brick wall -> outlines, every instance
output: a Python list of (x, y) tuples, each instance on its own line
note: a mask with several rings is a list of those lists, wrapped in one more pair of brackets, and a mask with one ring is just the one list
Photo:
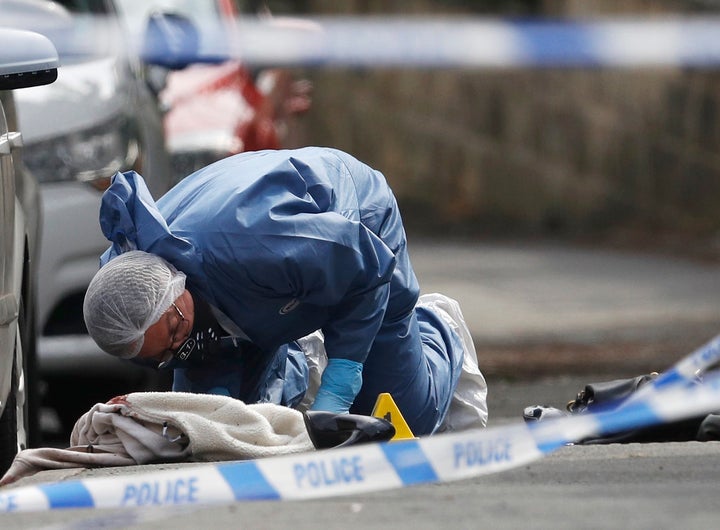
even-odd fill
[[(315, 84), (314, 108), (302, 121), (302, 133), (296, 143), (336, 146), (352, 153), (384, 172), (395, 190), (409, 225), (418, 229), (450, 231), (463, 234), (504, 233), (570, 235), (602, 234), (623, 231), (651, 234), (670, 232), (702, 237), (720, 233), (720, 73), (677, 69), (602, 70), (318, 70), (302, 72)], [(604, 14), (672, 11), (691, 2), (603, 2)], [(549, 14), (589, 15), (588, 2), (518, 2), (514, 4)], [(387, 12), (404, 3), (358, 1), (342, 3), (344, 11), (366, 13)], [(412, 2), (415, 13), (439, 6), (438, 2)], [(335, 3), (308, 2), (331, 13)], [(463, 2), (444, 2), (441, 9), (456, 8)]]

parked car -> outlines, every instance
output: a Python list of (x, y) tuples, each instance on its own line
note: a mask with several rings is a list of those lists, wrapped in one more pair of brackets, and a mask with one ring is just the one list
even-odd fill
[(35, 334), (34, 327), (36, 264), (39, 230), (39, 198), (38, 187), (32, 175), (22, 163), (23, 138), (18, 129), (12, 90), (51, 83), (57, 77), (58, 59), (56, 50), (48, 39), (39, 34), (0, 27), (0, 285), (0, 477), (6, 471), (18, 450), (26, 447), (36, 439), (37, 416), (33, 401), (37, 397), (33, 391), (37, 382), (34, 372), (35, 354)]
[(60, 2), (13, 0), (16, 15), (24, 3), (32, 14), (25, 23), (36, 26), (55, 41), (63, 66), (55, 84), (25, 90), (17, 96), (18, 115), (25, 137), (25, 162), (39, 180), (42, 201), (43, 229), (40, 256), (37, 312), (39, 369), (45, 386), (44, 404), (59, 415), (61, 435), (65, 437), (79, 416), (97, 402), (129, 391), (155, 389), (160, 384), (156, 373), (113, 358), (101, 352), (86, 333), (82, 310), (85, 290), (98, 268), (99, 256), (109, 246), (100, 229), (98, 219), (101, 195), (116, 171), (136, 170), (144, 177), (156, 199), (171, 187), (172, 177), (158, 102), (144, 81), (137, 57), (116, 52), (130, 49), (112, 0), (64, 0)]
[[(162, 84), (156, 87), (161, 104), (166, 110), (164, 121), (168, 148), (172, 156), (173, 166), (177, 180), (219, 159), (245, 151), (281, 148), (287, 139), (288, 123), (293, 116), (307, 111), (311, 105), (311, 85), (307, 80), (297, 79), (286, 69), (272, 68), (252, 72), (239, 59), (232, 58), (215, 64), (192, 64), (185, 68), (167, 72)], [(150, 15), (159, 11), (186, 17), (198, 30), (202, 47), (203, 34), (222, 32), (229, 40), (237, 30), (237, 17), (256, 15), (244, 12), (243, 3), (236, 0), (117, 0), (120, 11), (132, 35), (141, 35)]]

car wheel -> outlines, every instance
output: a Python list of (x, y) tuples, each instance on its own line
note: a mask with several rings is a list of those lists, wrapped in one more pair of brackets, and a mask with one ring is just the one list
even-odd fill
[[(22, 411), (25, 436), (23, 448), (32, 447), (39, 447), (41, 443), (41, 435), (39, 415), (40, 392), (39, 377), (37, 362), (37, 340), (35, 322), (35, 309), (34, 296), (26, 295), (26, 299), (31, 300), (24, 308), (20, 322), (22, 351), (24, 398), (24, 406)], [(26, 286), (26, 292), (30, 292), (29, 286)], [(25, 273), (27, 279), (29, 273)]]
[(4, 411), (0, 419), (0, 476), (4, 474), (10, 466), (19, 448), (27, 448), (29, 428), (30, 430), (28, 393), (29, 389), (28, 380), (28, 371), (25, 365), (27, 361), (23, 355), (24, 347), (28, 342), (27, 332), (30, 328), (26, 326), (24, 306), (20, 304), (12, 373), (12, 381), (11, 390), (5, 405)]
[(14, 390), (8, 397), (4, 411), (0, 420), (0, 474), (3, 475), (10, 466), (17, 452), (16, 405)]
[(17, 391), (18, 387), (17, 380), (16, 356), (13, 366), (12, 382), (11, 391), (6, 402), (2, 416), (0, 418), (0, 474), (4, 474), (10, 466), (17, 452), (18, 444)]

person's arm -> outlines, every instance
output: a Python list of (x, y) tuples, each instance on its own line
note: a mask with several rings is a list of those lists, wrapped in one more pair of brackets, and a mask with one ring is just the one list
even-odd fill
[(302, 304), (316, 307), (327, 315), (321, 327), (329, 363), (321, 382), (314, 409), (341, 412), (348, 411), (362, 385), (362, 367), (383, 321), (389, 296), (389, 286), (395, 265), (395, 257), (381, 240), (360, 223), (348, 219), (334, 212), (327, 212), (316, 215), (294, 218), (294, 234), (268, 237), (254, 251), (252, 258), (243, 261), (249, 284), (267, 286), (271, 297), (282, 291), (282, 298), (295, 298)]
[(335, 244), (327, 246), (324, 252), (316, 254), (320, 259), (305, 261), (301, 268), (308, 285), (313, 285), (304, 300), (311, 303), (329, 305), (329, 318), (322, 327), (328, 360), (312, 410), (324, 410), (337, 413), (347, 413), (362, 386), (362, 367), (383, 321), (390, 291), (389, 285), (396, 259), (386, 246), (363, 226), (343, 219), (340, 224), (348, 232), (354, 232), (353, 238), (339, 238), (340, 241), (353, 241), (350, 245)]
[(348, 412), (362, 386), (362, 368), (368, 352), (382, 323), (389, 290), (389, 284), (383, 284), (368, 292), (346, 299), (336, 308), (332, 320), (323, 327), (326, 351), (328, 355), (328, 364), (323, 372), (320, 386), (311, 409), (340, 413)]

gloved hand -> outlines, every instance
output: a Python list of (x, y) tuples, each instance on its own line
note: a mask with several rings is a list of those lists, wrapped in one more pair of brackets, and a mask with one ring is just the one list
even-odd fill
[(332, 412), (337, 414), (348, 413), (350, 408), (362, 385), (362, 363), (345, 359), (330, 358), (323, 373), (321, 383), (312, 406), (310, 410)]

